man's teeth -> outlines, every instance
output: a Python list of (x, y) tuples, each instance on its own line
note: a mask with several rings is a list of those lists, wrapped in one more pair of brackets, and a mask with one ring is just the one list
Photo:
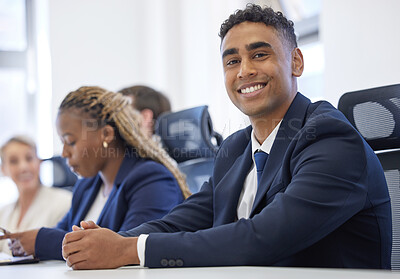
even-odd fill
[(241, 89), (241, 91), (240, 89), (241, 93), (250, 93), (260, 89), (266, 86), (264, 85), (259, 84), (257, 85)]

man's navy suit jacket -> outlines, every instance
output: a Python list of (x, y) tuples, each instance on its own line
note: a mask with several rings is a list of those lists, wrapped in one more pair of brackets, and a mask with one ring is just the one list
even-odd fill
[[(183, 201), (183, 196), (178, 184), (171, 172), (167, 170), (164, 166), (151, 160), (141, 158), (133, 151), (129, 151), (126, 155), (115, 178), (114, 187), (100, 215), (98, 220), (94, 220), (98, 225), (115, 231), (131, 229), (145, 222), (163, 217), (166, 214), (175, 206)], [(79, 180), (74, 187), (74, 191), (71, 208), (68, 212), (55, 228), (41, 228), (37, 236), (35, 246), (35, 255), (41, 259), (62, 259), (62, 241), (65, 234), (71, 231), (73, 225), (78, 225), (85, 217), (93, 203), (97, 195), (102, 184), (100, 174), (92, 178), (87, 178)]]
[(126, 236), (137, 236), (144, 233), (150, 233), (145, 247), (145, 266), (152, 267), (183, 266), (211, 266), (234, 265), (339, 267), (364, 268), (390, 268), (391, 244), (391, 212), (389, 196), (383, 170), (374, 152), (339, 111), (326, 102), (312, 103), (302, 95), (298, 93), (283, 119), (264, 169), (250, 218), (237, 220), (237, 209), (239, 197), (246, 177), (252, 166), (250, 137), (251, 127), (235, 133), (224, 141), (218, 152), (212, 177), (202, 187), (200, 192), (193, 195), (182, 204), (178, 206), (162, 219), (144, 224), (135, 229), (120, 234)]

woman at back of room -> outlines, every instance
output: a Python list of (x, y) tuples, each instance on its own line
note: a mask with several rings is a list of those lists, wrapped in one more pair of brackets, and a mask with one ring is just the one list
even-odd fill
[[(41, 161), (38, 156), (35, 142), (30, 138), (24, 135), (15, 135), (6, 141), (0, 148), (1, 165), (2, 173), (12, 179), (18, 191), (18, 196), (17, 200), (9, 203), (0, 208), (0, 227), (4, 228), (12, 232), (17, 232), (37, 228), (43, 226), (55, 226), (60, 219), (68, 212), (71, 203), (72, 193), (59, 188), (43, 186), (40, 180), (40, 167)], [(12, 254), (5, 239), (0, 242), (0, 252)]]

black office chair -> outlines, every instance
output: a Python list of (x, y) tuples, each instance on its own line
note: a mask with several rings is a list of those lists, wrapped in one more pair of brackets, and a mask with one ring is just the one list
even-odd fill
[(76, 174), (73, 173), (67, 164), (65, 158), (58, 156), (53, 157), (42, 160), (41, 167), (42, 169), (46, 169), (52, 171), (52, 176), (53, 180), (47, 183), (55, 187), (63, 188), (72, 191), (74, 185), (78, 178)]
[(212, 173), (214, 162), (214, 158), (219, 147), (222, 141), (222, 136), (213, 130), (212, 122), (209, 114), (207, 106), (200, 106), (194, 108), (160, 115), (155, 126), (155, 131), (161, 138), (164, 146), (170, 156), (177, 162), (180, 169), (186, 176), (188, 186), (192, 193), (198, 192), (204, 181), (208, 180)]
[(391, 265), (393, 270), (400, 270), (400, 84), (369, 89), (346, 93), (339, 100), (338, 108), (356, 128), (376, 153), (383, 167), (389, 190), (389, 194), (391, 199), (392, 213), (393, 237)]

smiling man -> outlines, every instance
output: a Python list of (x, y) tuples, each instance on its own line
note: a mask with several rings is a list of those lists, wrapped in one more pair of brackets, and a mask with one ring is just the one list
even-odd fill
[(309, 99), (297, 92), (297, 79), (303, 72), (303, 56), (297, 45), (292, 22), (286, 19), (282, 14), (250, 3), (245, 9), (236, 11), (221, 26), (221, 53), (224, 70), (226, 90), (231, 100), (251, 121), (251, 126), (235, 133), (224, 141), (216, 158), (213, 175), (203, 186), (200, 192), (192, 196), (160, 220), (147, 223), (128, 231), (117, 233), (98, 227), (92, 222), (81, 222), (82, 229), (76, 228), (64, 237), (63, 255), (68, 265), (76, 269), (111, 268), (129, 264), (139, 264), (149, 267), (214, 266), (235, 265), (294, 266), (369, 268), (390, 268), (391, 243), (391, 216), (390, 201), (383, 171), (375, 154), (340, 112), (327, 102), (311, 103)]

